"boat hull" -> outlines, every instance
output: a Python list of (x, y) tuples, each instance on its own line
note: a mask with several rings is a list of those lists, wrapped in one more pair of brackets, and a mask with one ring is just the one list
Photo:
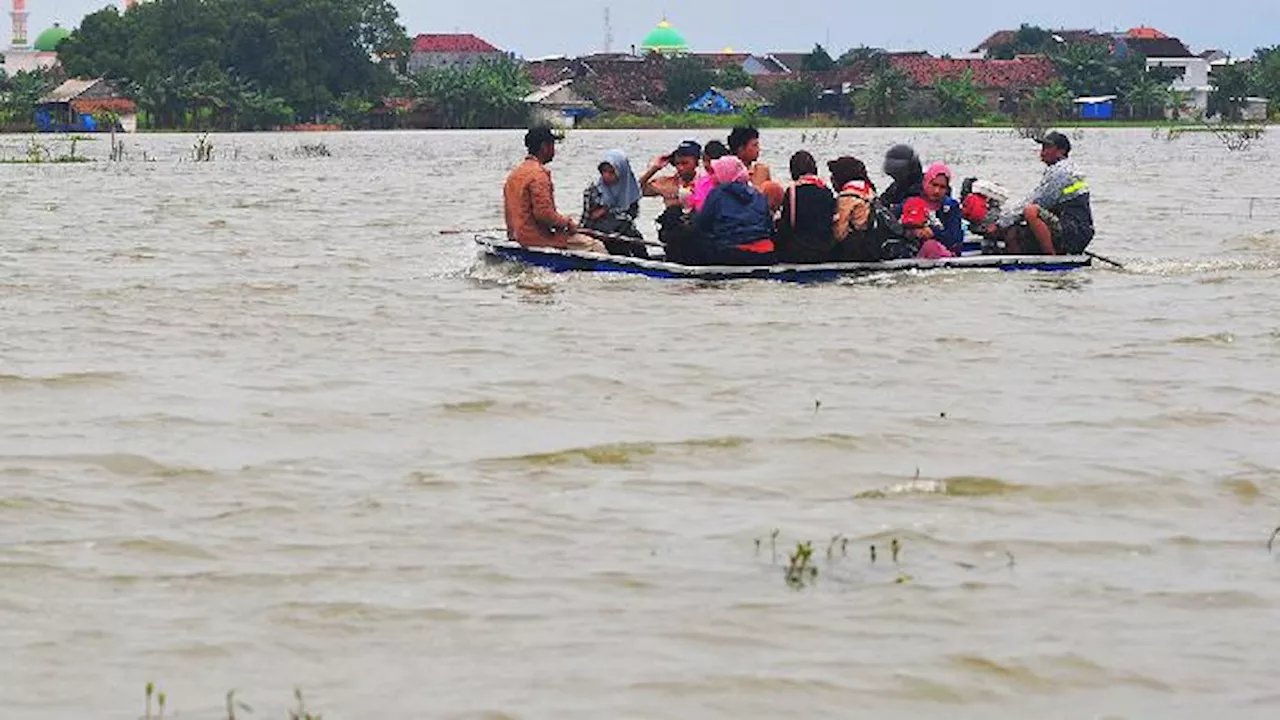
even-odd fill
[(504, 239), (478, 236), (474, 239), (485, 255), (559, 272), (595, 272), (633, 274), (664, 279), (720, 280), (759, 279), (799, 283), (831, 282), (842, 278), (889, 272), (943, 270), (983, 270), (1061, 272), (1090, 266), (1092, 260), (1086, 255), (1061, 256), (979, 255), (928, 260), (910, 259), (865, 263), (785, 264), (765, 266), (691, 266), (668, 262), (552, 248), (526, 247)]

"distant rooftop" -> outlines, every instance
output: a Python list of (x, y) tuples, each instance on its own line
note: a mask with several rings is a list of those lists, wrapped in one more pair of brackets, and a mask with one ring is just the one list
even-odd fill
[(419, 34), (413, 41), (413, 52), (418, 53), (501, 53), (499, 49), (473, 34)]

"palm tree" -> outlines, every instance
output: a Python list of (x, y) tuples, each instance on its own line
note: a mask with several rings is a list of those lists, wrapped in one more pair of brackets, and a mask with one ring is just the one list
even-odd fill
[(1168, 97), (1168, 88), (1160, 84), (1144, 72), (1133, 78), (1122, 89), (1121, 94), (1128, 108), (1131, 119), (1151, 119), (1155, 114), (1164, 110), (1167, 105)]

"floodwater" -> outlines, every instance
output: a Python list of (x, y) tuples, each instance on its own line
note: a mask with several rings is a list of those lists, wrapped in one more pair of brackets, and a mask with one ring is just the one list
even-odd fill
[[(4, 165), (0, 212), (0, 713), (5, 718), (136, 718), (144, 713), (144, 684), (157, 682), (174, 717), (219, 718), (229, 689), (264, 717), (283, 717), (297, 686), (324, 718), (1132, 718), (1273, 717), (1280, 707), (1274, 635), (1280, 628), (1280, 562), (1266, 543), (1280, 519), (1280, 192), (1273, 137), (1233, 153), (1211, 134), (1165, 140), (1146, 130), (1076, 132), (1077, 160), (1092, 177), (1100, 234), (1092, 249), (1129, 265), (1057, 275), (987, 272), (897, 276), (805, 288), (751, 281), (720, 286), (629, 277), (559, 276), (478, 261), (467, 231), (499, 225), (502, 176), (523, 155), (515, 132), (213, 136), (214, 162), (191, 162), (193, 136), (127, 137), (126, 162), (109, 164), (106, 139), (78, 143), (92, 165)], [(1037, 147), (1004, 131), (765, 131), (765, 159), (781, 172), (792, 149), (875, 158), (895, 141), (912, 141), (926, 157), (1025, 191), (1038, 178)], [(553, 167), (562, 209), (575, 212), (601, 151), (630, 148), (637, 167), (693, 132), (572, 132)], [(795, 589), (784, 578), (788, 555), (809, 540), (818, 574)], [(25, 156), (29, 138), (0, 137), (0, 156)]]

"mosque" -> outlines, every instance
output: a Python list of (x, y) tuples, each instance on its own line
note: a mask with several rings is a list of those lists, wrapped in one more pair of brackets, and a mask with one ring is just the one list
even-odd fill
[[(10, 75), (25, 71), (29, 71), (51, 67), (57, 63), (56, 47), (61, 41), (70, 35), (71, 31), (56, 24), (40, 33), (31, 41), (28, 36), (28, 19), (27, 0), (11, 0), (12, 39), (8, 47), (4, 48), (2, 52), (3, 63), (0, 67), (0, 71)], [(123, 5), (126, 10), (137, 4), (138, 0), (123, 0)]]
[(644, 53), (654, 52), (665, 55), (676, 55), (688, 53), (688, 44), (684, 38), (671, 24), (665, 17), (642, 41), (641, 48)]

